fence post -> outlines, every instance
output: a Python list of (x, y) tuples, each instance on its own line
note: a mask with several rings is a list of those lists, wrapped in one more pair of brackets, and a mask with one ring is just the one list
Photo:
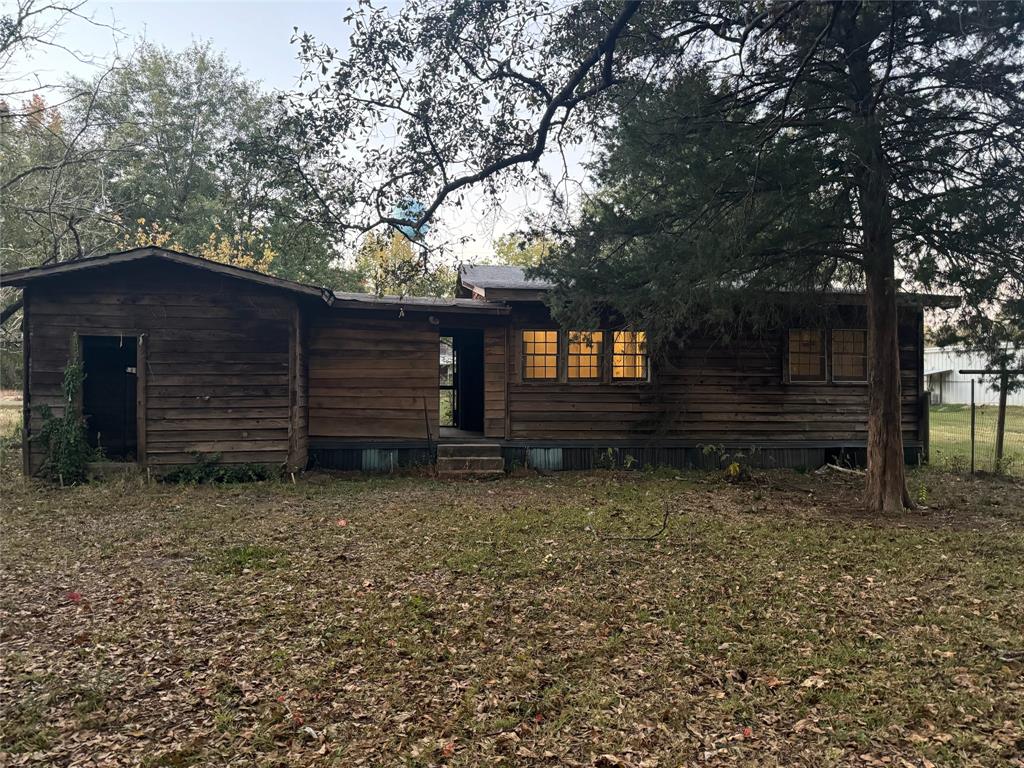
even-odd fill
[(970, 431), (971, 453), (971, 471), (972, 477), (975, 473), (975, 414), (975, 379), (971, 378), (971, 424)]
[(927, 464), (930, 463), (930, 394), (926, 392), (922, 398), (921, 429), (921, 434), (923, 449), (919, 459)]
[(1003, 455), (1007, 399), (1007, 392), (1009, 380), (1009, 376), (1007, 371), (1003, 371), (1000, 378), (1000, 394), (996, 436), (994, 473), (1001, 473)]

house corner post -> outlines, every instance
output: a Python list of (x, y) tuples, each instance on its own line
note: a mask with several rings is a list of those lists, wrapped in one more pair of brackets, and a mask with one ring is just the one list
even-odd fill
[(31, 364), (31, 353), (30, 344), (31, 340), (30, 325), (30, 299), (29, 290), (26, 286), (23, 290), (22, 327), (22, 356), (23, 360), (22, 383), (22, 451), (23, 473), (26, 477), (32, 475), (31, 456), (31, 388), (30, 384)]
[(305, 470), (308, 460), (308, 387), (305, 319), (300, 305), (296, 302), (292, 307), (289, 328), (289, 405), (287, 470), (292, 472)]

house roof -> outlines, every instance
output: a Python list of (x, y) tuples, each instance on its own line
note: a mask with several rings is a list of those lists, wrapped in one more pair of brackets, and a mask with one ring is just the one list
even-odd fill
[[(525, 301), (538, 301), (553, 286), (552, 282), (527, 277), (524, 270), (518, 266), (504, 265), (464, 265), (459, 268), (460, 294), (488, 300)], [(950, 309), (959, 307), (960, 297), (938, 294), (900, 292), (899, 299), (901, 304)], [(837, 303), (862, 304), (866, 297), (862, 290), (838, 286), (822, 294), (808, 294), (809, 298)]]
[(193, 267), (274, 288), (316, 297), (328, 300), (330, 292), (323, 288), (269, 275), (156, 246), (146, 246), (123, 251), (19, 270), (0, 276), (0, 281), (3, 285), (21, 287), (38, 280), (147, 259), (154, 259)]
[(447, 311), (486, 314), (508, 314), (509, 308), (504, 304), (488, 302), (467, 298), (401, 296), (387, 295), (381, 296), (370, 294), (332, 291), (332, 306), (346, 308), (374, 308), (397, 307), (416, 310), (445, 312)]
[(507, 314), (508, 308), (500, 304), (490, 304), (472, 300), (436, 297), (380, 296), (369, 294), (342, 292), (273, 276), (156, 246), (147, 246), (114, 253), (19, 270), (0, 276), (0, 285), (22, 287), (39, 280), (85, 271), (149, 259), (181, 264), (257, 284), (321, 299), (328, 305), (341, 308), (372, 309), (394, 308), (426, 311)]
[(553, 287), (550, 282), (534, 278), (528, 278), (521, 267), (508, 265), (463, 265), (459, 270), (460, 278), (464, 284), (483, 288), (536, 290)]
[(509, 265), (464, 265), (459, 268), (459, 284), (462, 289), (460, 293), (488, 300), (537, 300), (553, 285), (549, 282), (533, 278), (528, 278), (522, 268)]

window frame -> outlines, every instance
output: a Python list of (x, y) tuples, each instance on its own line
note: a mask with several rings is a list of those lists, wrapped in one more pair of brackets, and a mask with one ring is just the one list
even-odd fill
[[(828, 329), (828, 337), (829, 345), (828, 354), (830, 370), (830, 382), (836, 384), (843, 384), (862, 385), (867, 384), (870, 376), (870, 359), (868, 345), (868, 328), (833, 327)], [(836, 378), (834, 335), (837, 331), (853, 332), (862, 333), (864, 338), (864, 379)]]
[[(597, 384), (604, 383), (606, 379), (605, 373), (606, 369), (606, 336), (607, 332), (603, 329), (595, 329), (591, 330), (565, 330), (565, 362), (564, 366), (565, 376), (565, 382), (571, 384)], [(571, 348), (573, 343), (572, 334), (597, 334), (600, 338), (596, 355), (596, 375), (591, 377), (584, 377), (580, 376), (574, 377), (570, 376), (572, 352)], [(589, 357), (590, 353), (585, 354)], [(577, 365), (577, 369), (581, 366)]]
[[(647, 334), (645, 330), (615, 329), (611, 331), (612, 341), (610, 351), (607, 355), (608, 361), (608, 382), (612, 384), (633, 385), (640, 383), (649, 383), (651, 379), (651, 367), (650, 356), (647, 344)], [(643, 354), (629, 353), (630, 356), (642, 358), (644, 375), (640, 377), (616, 377), (615, 372), (615, 351), (616, 335), (622, 333), (643, 334)]]
[[(562, 349), (562, 333), (559, 329), (528, 327), (521, 327), (518, 333), (520, 373), (519, 377), (521, 382), (528, 384), (556, 384), (562, 381), (563, 358)], [(532, 377), (527, 375), (527, 360), (529, 356), (527, 350), (527, 341), (524, 335), (529, 332), (534, 333), (555, 333), (555, 375), (551, 377)], [(542, 355), (534, 355), (538, 357), (548, 356), (549, 352)]]
[[(829, 329), (825, 328), (791, 327), (786, 330), (785, 356), (783, 361), (786, 383), (800, 385), (818, 385), (830, 383), (829, 352), (828, 344), (830, 337)], [(821, 342), (822, 372), (822, 378), (816, 379), (793, 378), (792, 367), (792, 331), (813, 331), (818, 333)]]

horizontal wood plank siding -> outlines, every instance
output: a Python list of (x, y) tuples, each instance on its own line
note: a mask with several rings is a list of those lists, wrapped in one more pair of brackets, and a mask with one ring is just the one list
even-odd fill
[(489, 327), (484, 330), (484, 428), (485, 436), (491, 438), (504, 438), (506, 417), (506, 336), (507, 332), (505, 327)]
[(366, 313), (336, 312), (318, 314), (312, 321), (309, 330), (309, 440), (366, 438), (427, 440), (427, 420), (432, 438), (437, 438), (439, 413), (439, 331), (424, 318), (374, 317)]
[[(157, 472), (194, 461), (193, 453), (219, 454), (222, 464), (255, 462), (278, 465), (286, 461), (289, 449), (289, 331), (296, 300), (277, 291), (174, 264), (141, 262), (50, 280), (33, 288), (34, 301), (30, 323), (32, 351), (29, 374), (33, 427), (37, 428), (38, 406), (47, 404), (60, 414), (64, 406), (60, 385), (75, 335), (145, 336), (145, 436), (146, 464)], [(40, 446), (32, 446), (32, 471), (38, 470), (42, 458)]]
[[(632, 439), (681, 441), (710, 444), (736, 442), (790, 443), (810, 442), (863, 444), (867, 437), (867, 384), (828, 383), (824, 384), (786, 383), (783, 334), (764, 339), (742, 339), (724, 346), (709, 339), (691, 339), (660, 362), (654, 362), (651, 382), (523, 382), (521, 375), (521, 330), (548, 327), (534, 320), (514, 322), (511, 349), (515, 350), (508, 363), (509, 439), (613, 442)], [(916, 316), (907, 315), (900, 327), (902, 402), (902, 425), (906, 441), (920, 440), (919, 357)]]

